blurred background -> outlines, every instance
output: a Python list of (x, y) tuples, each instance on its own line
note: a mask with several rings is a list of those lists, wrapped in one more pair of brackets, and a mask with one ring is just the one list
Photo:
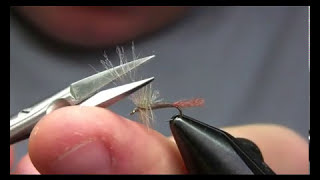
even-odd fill
[[(99, 60), (104, 60), (103, 54), (106, 53), (114, 65), (120, 64), (116, 51), (116, 45), (124, 47), (130, 61), (131, 57), (131, 46), (133, 40), (135, 45), (135, 54), (140, 57), (156, 55), (154, 59), (138, 70), (139, 78), (156, 77), (152, 87), (160, 91), (160, 98), (169, 101), (198, 97), (205, 98), (205, 107), (186, 109), (185, 114), (216, 127), (221, 127), (254, 123), (271, 123), (283, 125), (294, 130), (307, 140), (310, 122), (310, 77), (308, 65), (308, 7), (274, 7), (247, 7), (243, 6), (233, 7), (145, 7), (12, 7), (10, 14), (10, 116), (20, 110), (59, 91), (75, 81), (99, 71), (105, 70)], [(153, 128), (167, 136), (171, 135), (167, 120), (177, 113), (174, 109), (155, 110), (155, 121)], [(137, 122), (137, 117), (128, 115), (135, 106), (128, 100), (124, 100), (109, 108), (115, 112)], [(22, 156), (27, 153), (27, 140), (15, 145), (15, 162), (19, 161)]]

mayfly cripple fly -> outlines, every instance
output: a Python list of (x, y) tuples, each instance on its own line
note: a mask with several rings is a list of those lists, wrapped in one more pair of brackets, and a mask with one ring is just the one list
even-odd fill
[[(157, 109), (168, 108), (177, 108), (182, 116), (182, 110), (180, 110), (184, 108), (204, 106), (204, 99), (200, 98), (196, 98), (174, 102), (172, 103), (164, 102), (163, 99), (159, 99), (159, 91), (153, 89), (151, 83), (129, 96), (130, 99), (136, 107), (132, 110), (131, 115), (138, 113), (139, 120), (148, 127), (151, 127), (153, 122), (155, 118), (154, 117), (153, 110)], [(123, 69), (118, 72), (114, 72), (114, 76), (118, 77), (121, 75), (120, 81), (126, 82), (130, 81), (134, 81), (138, 80), (137, 76), (135, 71), (131, 71), (128, 73), (123, 75), (122, 71), (126, 71)], [(127, 57), (125, 56), (125, 52), (123, 47), (117, 47), (116, 51), (119, 57), (120, 63), (121, 64), (127, 63), (128, 61)], [(105, 53), (104, 55), (105, 59), (100, 61), (106, 69), (114, 68), (112, 62), (110, 61)], [(134, 60), (138, 59), (135, 53), (134, 45), (132, 42), (132, 59)]]

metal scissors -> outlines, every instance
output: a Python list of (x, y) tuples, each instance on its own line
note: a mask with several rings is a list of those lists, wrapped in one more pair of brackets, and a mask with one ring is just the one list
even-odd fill
[(75, 105), (86, 106), (90, 106), (107, 107), (117, 102), (153, 81), (153, 77), (138, 81), (116, 87), (102, 91), (100, 91), (103, 87), (129, 72), (130, 71), (143, 64), (154, 57), (154, 55), (135, 60), (95, 74), (73, 83), (69, 86), (50, 97), (28, 108), (22, 110), (15, 115), (10, 117), (10, 144), (13, 144), (17, 142), (28, 138), (32, 130), (38, 121), (45, 115), (57, 109), (62, 107)]

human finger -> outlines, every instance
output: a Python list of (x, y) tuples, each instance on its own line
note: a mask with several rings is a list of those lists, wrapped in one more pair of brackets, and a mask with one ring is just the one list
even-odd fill
[(10, 146), (10, 170), (11, 170), (13, 165), (14, 159), (14, 153), (13, 146)]
[(307, 142), (302, 137), (292, 130), (286, 127), (278, 125), (266, 124), (254, 124), (250, 125), (246, 125), (234, 127), (227, 127), (223, 129), (231, 134), (236, 137), (241, 137), (246, 138), (254, 142), (260, 149), (266, 163), (274, 170), (276, 174), (309, 174), (309, 147)]
[(29, 154), (28, 154), (24, 156), (18, 164), (16, 170), (15, 168), (14, 174), (39, 174), (39, 173), (32, 163), (30, 159)]
[(95, 107), (80, 107), (74, 106), (59, 109), (44, 117), (36, 126), (31, 134), (29, 142), (29, 153), (33, 163), (40, 173), (49, 174), (177, 174), (186, 172), (176, 145), (161, 134), (140, 124), (122, 117), (108, 110)]

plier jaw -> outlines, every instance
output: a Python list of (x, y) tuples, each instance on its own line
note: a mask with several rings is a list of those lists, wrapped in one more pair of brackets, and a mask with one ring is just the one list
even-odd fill
[(271, 168), (265, 163), (260, 150), (256, 144), (247, 139), (234, 137), (228, 133), (222, 130), (199, 121), (193, 118), (183, 115), (176, 115), (170, 121), (170, 128), (186, 166), (187, 170), (192, 174), (264, 174), (273, 175), (275, 174)]

